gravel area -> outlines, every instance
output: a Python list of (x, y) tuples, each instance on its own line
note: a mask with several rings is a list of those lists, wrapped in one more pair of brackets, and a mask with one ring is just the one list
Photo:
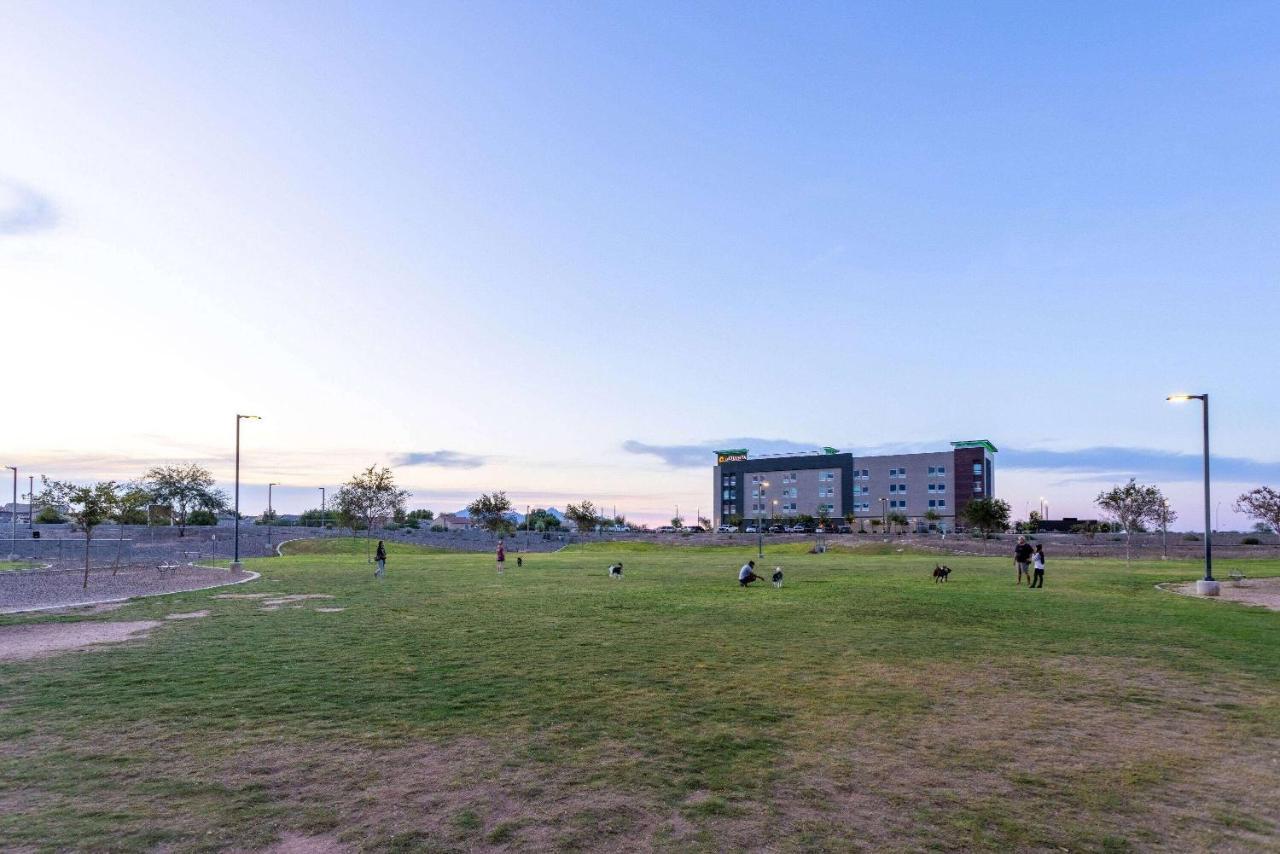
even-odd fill
[(82, 588), (83, 572), (75, 570), (45, 570), (0, 572), (0, 613), (11, 613), (170, 593), (231, 584), (256, 577), (255, 573), (244, 571), (233, 573), (226, 570), (186, 566), (171, 572), (160, 573), (153, 567), (121, 569), (114, 577), (109, 570), (98, 570), (91, 573), (87, 590)]
[[(1264, 607), (1271, 610), (1280, 611), (1280, 577), (1249, 579), (1239, 582), (1220, 579), (1219, 601), (1229, 601)], [(1173, 592), (1189, 596), (1197, 596), (1194, 583), (1179, 585), (1168, 585), (1167, 588)]]

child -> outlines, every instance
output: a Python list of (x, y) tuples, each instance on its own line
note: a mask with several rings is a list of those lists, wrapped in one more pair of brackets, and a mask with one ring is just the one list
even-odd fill
[(376, 547), (375, 560), (377, 567), (375, 571), (375, 577), (380, 579), (385, 576), (386, 555), (384, 543), (381, 539)]
[(500, 539), (497, 546), (496, 555), (497, 573), (500, 575), (504, 575), (505, 553), (504, 541)]
[(1042, 545), (1038, 544), (1035, 549), (1033, 560), (1034, 576), (1031, 587), (1043, 588), (1043, 584), (1045, 563), (1045, 557)]

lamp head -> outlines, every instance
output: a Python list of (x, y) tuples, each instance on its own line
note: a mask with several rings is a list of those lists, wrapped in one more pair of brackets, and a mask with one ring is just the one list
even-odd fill
[(1167, 396), (1166, 400), (1170, 402), (1186, 402), (1192, 400), (1202, 400), (1206, 399), (1206, 395), (1202, 394), (1189, 394), (1181, 393)]
[(255, 415), (251, 415), (237, 414), (237, 419), (254, 420), (261, 420), (260, 416)]

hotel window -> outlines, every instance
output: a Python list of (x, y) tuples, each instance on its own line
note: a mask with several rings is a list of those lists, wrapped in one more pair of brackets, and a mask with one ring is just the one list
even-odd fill
[(937, 485), (937, 492), (942, 493), (946, 491), (946, 483), (941, 483)]
[(937, 504), (938, 508), (946, 508), (947, 503), (945, 499), (938, 499)]
[(937, 506), (936, 501), (935, 499), (929, 499), (928, 502), (928, 507), (933, 508)]
[(976, 493), (981, 493), (983, 490), (983, 485), (979, 482), (975, 482), (973, 485), (973, 491)]
[(928, 476), (936, 476), (937, 472), (935, 466), (929, 466), (927, 472)]
[(974, 463), (973, 466), (973, 474), (976, 476), (981, 476), (983, 473), (983, 463)]
[(946, 472), (946, 466), (937, 466), (937, 476), (945, 476)]
[(898, 470), (895, 468), (890, 468), (888, 475), (889, 478), (896, 478)]

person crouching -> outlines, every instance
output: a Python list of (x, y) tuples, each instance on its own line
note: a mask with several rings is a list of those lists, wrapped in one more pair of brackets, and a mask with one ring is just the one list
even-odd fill
[(749, 561), (741, 567), (739, 574), (739, 585), (745, 588), (755, 581), (763, 580), (754, 573), (755, 561)]

